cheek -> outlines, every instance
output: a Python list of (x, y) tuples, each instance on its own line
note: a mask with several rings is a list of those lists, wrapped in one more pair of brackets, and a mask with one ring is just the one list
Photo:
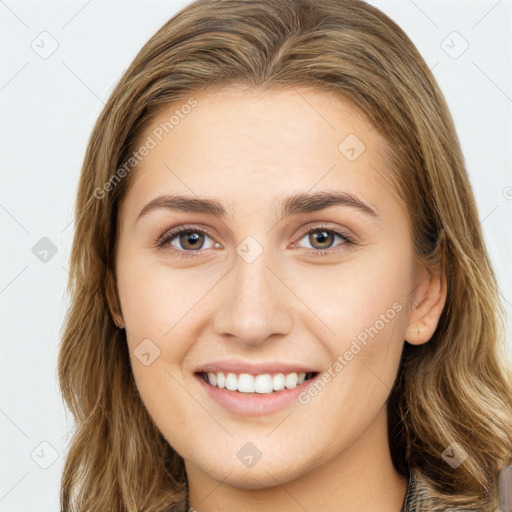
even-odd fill
[(126, 324), (127, 341), (133, 375), (139, 392), (148, 412), (160, 429), (168, 433), (187, 432), (190, 427), (189, 422), (205, 412), (183, 390), (183, 384), (190, 376), (183, 373), (181, 366), (195, 340), (198, 329), (206, 315), (204, 311), (208, 300), (208, 293), (218, 279), (212, 272), (208, 273), (195, 270), (173, 269), (151, 262), (149, 258), (141, 255), (129, 256), (118, 263), (118, 285), (121, 307)]
[(183, 441), (181, 433), (190, 431), (192, 422), (202, 413), (200, 407), (184, 390), (190, 377), (182, 372), (181, 363), (186, 357), (194, 338), (191, 323), (197, 321), (198, 310), (201, 306), (198, 300), (208, 289), (207, 283), (198, 283), (197, 287), (191, 286), (190, 277), (181, 272), (167, 268), (150, 264), (145, 260), (125, 260), (124, 266), (120, 264), (118, 283), (121, 305), (126, 324), (127, 341), (132, 370), (137, 389), (150, 416), (172, 445), (180, 446)]
[[(379, 248), (348, 260), (346, 264), (328, 267), (312, 267), (306, 275), (302, 275), (300, 281), (294, 289), (314, 314), (323, 332), (329, 333), (335, 339), (338, 346), (342, 348), (342, 340), (355, 339), (361, 332), (364, 339), (365, 329), (375, 326), (383, 334), (391, 334), (392, 328), (399, 339), (405, 329), (406, 306), (411, 284), (410, 273), (411, 260), (407, 250), (399, 251), (390, 246), (388, 251), (380, 245)], [(288, 279), (293, 279), (291, 274)]]
[(152, 262), (148, 256), (138, 255), (134, 257), (128, 257), (119, 265), (118, 284), (121, 307), (129, 330), (134, 337), (139, 336), (163, 338), (171, 337), (174, 331), (180, 329), (181, 322), (185, 319), (189, 320), (189, 315), (197, 316), (210, 289), (215, 283), (214, 273), (188, 269), (174, 269), (157, 262)]
[(345, 266), (341, 265), (327, 277), (324, 268), (319, 267), (302, 279), (298, 295), (309, 298), (307, 303), (315, 314), (315, 326), (309, 324), (308, 331), (319, 333), (322, 327), (322, 342), (327, 349), (332, 363), (330, 372), (333, 376), (328, 387), (332, 393), (331, 399), (339, 405), (338, 410), (360, 411), (359, 407), (365, 405), (369, 410), (374, 410), (384, 403), (394, 382), (400, 359), (407, 322), (406, 300), (410, 289), (410, 256), (405, 247), (400, 251), (390, 245), (387, 251), (380, 245), (378, 251), (370, 251), (363, 257), (354, 259)]

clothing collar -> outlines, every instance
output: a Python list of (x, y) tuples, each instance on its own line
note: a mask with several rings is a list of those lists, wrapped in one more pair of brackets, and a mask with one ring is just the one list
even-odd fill
[(413, 509), (413, 503), (415, 499), (417, 492), (416, 478), (409, 472), (409, 476), (407, 492), (400, 512), (415, 512), (415, 506)]

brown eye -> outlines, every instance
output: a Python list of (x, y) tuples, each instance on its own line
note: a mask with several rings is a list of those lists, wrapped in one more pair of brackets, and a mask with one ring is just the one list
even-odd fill
[[(304, 234), (300, 240), (298, 244), (294, 244), (295, 247), (303, 247), (300, 242), (305, 239), (306, 239), (310, 247), (306, 247), (312, 250), (313, 255), (327, 255), (336, 253), (343, 248), (347, 249), (351, 246), (355, 245), (355, 241), (350, 237), (330, 228), (320, 226), (310, 230)], [(336, 239), (340, 240), (340, 243), (335, 244)]]
[(314, 248), (323, 249), (328, 249), (332, 244), (334, 240), (334, 236), (332, 231), (324, 230), (317, 230), (312, 232), (307, 236), (309, 236), (309, 240), (311, 244)]
[(194, 231), (185, 232), (180, 234), (177, 238), (182, 249), (187, 250), (201, 249), (204, 242), (204, 234)]
[[(159, 238), (155, 243), (156, 247), (162, 250), (169, 250), (180, 256), (200, 255), (203, 248), (204, 250), (218, 246), (214, 241), (212, 235), (204, 229), (199, 229), (188, 227), (179, 227), (171, 229), (163, 234)], [(210, 239), (210, 245), (208, 245), (207, 239)]]

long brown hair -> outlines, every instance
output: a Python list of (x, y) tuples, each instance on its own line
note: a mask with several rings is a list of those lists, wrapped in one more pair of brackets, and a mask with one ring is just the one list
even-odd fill
[[(388, 402), (390, 443), (395, 466), (400, 473), (415, 475), (435, 504), (481, 508), (497, 507), (496, 485), (499, 468), (511, 462), (512, 448), (511, 374), (504, 351), (504, 315), (496, 281), (484, 243), (476, 206), (452, 118), (432, 73), (406, 34), (381, 11), (359, 0), (197, 0), (174, 16), (145, 44), (111, 94), (93, 130), (82, 167), (76, 203), (76, 218), (68, 288), (71, 300), (63, 331), (57, 371), (63, 397), (74, 417), (76, 427), (65, 462), (61, 490), (61, 508), (66, 511), (183, 511), (187, 489), (183, 460), (164, 439), (140, 400), (131, 370), (125, 331), (118, 329), (113, 320), (119, 313), (114, 261), (119, 206), (134, 179), (136, 164), (126, 168), (147, 122), (170, 103), (190, 101), (195, 91), (226, 87), (262, 89), (299, 87), (338, 95), (360, 110), (389, 143), (388, 162), (393, 182), (409, 214), (412, 240), (417, 258), (433, 268), (439, 265), (447, 275), (447, 300), (436, 331), (428, 343), (418, 346), (405, 344), (397, 378)], [(442, 458), (443, 451), (455, 441), (470, 455), (455, 469)]]

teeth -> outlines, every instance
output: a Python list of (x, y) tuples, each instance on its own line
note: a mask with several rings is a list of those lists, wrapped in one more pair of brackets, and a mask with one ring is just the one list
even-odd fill
[(230, 390), (231, 391), (237, 390), (237, 385), (238, 387), (236, 375), (232, 373), (231, 373), (227, 375), (226, 380), (226, 389)]
[[(268, 394), (285, 389), (294, 389), (306, 380), (306, 373), (302, 372), (298, 373), (294, 372), (287, 374), (279, 373), (273, 376), (270, 374), (261, 374), (255, 375), (244, 373), (237, 375), (229, 372), (226, 376), (223, 372), (208, 372), (204, 378), (213, 386), (226, 389), (232, 391), (236, 391), (244, 393), (251, 393)], [(311, 378), (312, 374), (308, 374), (308, 378)]]
[(284, 390), (285, 386), (285, 379), (284, 374), (280, 373), (276, 375), (275, 375), (273, 379), (273, 387), (274, 391)]
[[(268, 394), (273, 392), (273, 377), (269, 374), (264, 374), (262, 375), (257, 375), (254, 380), (254, 389), (257, 393)], [(254, 391), (251, 389), (245, 392), (249, 392)]]
[(285, 381), (285, 387), (288, 389), (294, 389), (297, 385), (298, 381), (298, 377), (297, 373), (291, 373), (286, 376)]

